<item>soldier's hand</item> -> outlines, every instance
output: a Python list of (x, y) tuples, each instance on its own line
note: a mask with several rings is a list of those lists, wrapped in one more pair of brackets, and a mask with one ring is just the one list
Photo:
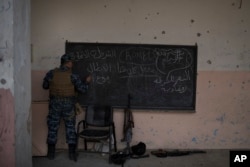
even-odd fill
[(92, 81), (92, 76), (90, 75), (86, 77), (86, 82), (89, 83)]

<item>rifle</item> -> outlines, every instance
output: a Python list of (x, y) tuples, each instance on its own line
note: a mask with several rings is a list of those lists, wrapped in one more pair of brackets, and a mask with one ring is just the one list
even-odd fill
[(129, 151), (128, 153), (130, 153), (130, 149), (130, 145), (129, 145), (132, 139), (132, 128), (134, 128), (134, 124), (132, 112), (130, 109), (130, 107), (131, 97), (129, 93), (128, 96), (128, 103), (127, 108), (124, 109), (124, 121), (123, 132), (124, 136), (122, 140), (120, 141), (128, 143), (127, 144), (127, 151)]

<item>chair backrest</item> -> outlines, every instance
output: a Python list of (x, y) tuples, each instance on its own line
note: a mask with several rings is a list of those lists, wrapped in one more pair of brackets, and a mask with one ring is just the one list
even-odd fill
[(92, 105), (88, 105), (90, 106), (87, 106), (85, 114), (85, 120), (88, 125), (97, 126), (101, 126), (99, 127), (106, 126), (110, 126), (113, 121), (113, 114), (112, 107), (110, 106), (104, 106), (96, 105), (98, 106)]

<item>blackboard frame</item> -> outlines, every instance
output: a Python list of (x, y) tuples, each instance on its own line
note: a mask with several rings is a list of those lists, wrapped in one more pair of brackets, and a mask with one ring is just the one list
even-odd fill
[[(191, 76), (188, 84), (192, 83), (191, 84), (190, 89), (190, 96), (183, 98), (178, 106), (174, 105), (173, 106), (169, 105), (164, 106), (163, 102), (161, 106), (155, 106), (139, 105), (133, 104), (133, 94), (132, 97), (131, 109), (159, 109), (179, 111), (181, 110), (190, 111), (195, 111), (196, 101), (196, 91), (197, 69), (197, 53), (198, 49), (197, 44), (193, 45), (174, 45), (152, 44), (137, 44), (129, 43), (131, 44), (125, 43), (100, 43), (78, 42), (72, 42), (66, 41), (65, 46), (65, 52), (71, 55), (75, 61), (76, 67), (78, 63), (78, 68), (73, 68), (73, 72), (78, 73), (81, 77), (85, 77), (88, 73), (81, 74), (82, 68), (79, 62), (84, 59), (80, 53), (79, 55), (79, 47), (81, 51), (86, 50), (93, 47), (99, 49), (95, 49), (95, 53), (104, 52), (103, 48), (107, 47), (108, 54), (110, 55), (114, 54), (115, 55), (119, 52), (124, 48), (127, 50), (132, 47), (139, 51), (141, 48), (146, 49), (144, 48), (156, 49), (160, 48), (167, 49), (172, 49), (179, 50), (183, 51), (188, 50), (192, 52), (189, 56), (192, 58), (192, 62), (191, 67), (192, 74), (187, 74)], [(80, 103), (84, 106), (96, 103), (101, 103), (99, 102), (104, 100), (99, 100), (98, 102), (89, 100), (91, 101), (86, 102), (86, 94), (84, 98), (80, 94), (79, 99)], [(124, 103), (121, 105), (112, 104), (108, 104), (115, 108), (123, 108), (127, 107), (127, 100), (123, 99)], [(188, 105), (184, 104), (186, 99), (189, 100)], [(125, 92), (124, 96), (126, 96), (132, 92)], [(98, 97), (103, 95), (99, 94), (101, 93), (96, 93)], [(113, 50), (111, 48), (115, 48), (114, 49), (114, 53), (109, 52)], [(94, 89), (93, 87), (89, 89)], [(182, 102), (184, 105), (182, 107)]]

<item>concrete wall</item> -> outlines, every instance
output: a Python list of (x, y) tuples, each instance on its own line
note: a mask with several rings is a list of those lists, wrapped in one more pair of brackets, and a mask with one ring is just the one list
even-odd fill
[(19, 166), (32, 166), (31, 156), (32, 158), (31, 145), (31, 123), (30, 125), (31, 118), (30, 114), (31, 108), (31, 77), (30, 48), (30, 0), (24, 0), (14, 1), (12, 0), (1, 0), (0, 5), (0, 30), (1, 28), (0, 37), (0, 166), (8, 167)]
[[(250, 123), (248, 119), (250, 115), (250, 40), (249, 36), (250, 28), (250, 1), (234, 0), (212, 0), (208, 1), (192, 0), (181, 1), (171, 0), (108, 0), (98, 1), (76, 0), (72, 1), (62, 0), (32, 0), (32, 24), (31, 28), (32, 34), (32, 65), (33, 81), (37, 85), (33, 87), (33, 101), (47, 100), (47, 94), (40, 88), (43, 75), (46, 71), (59, 65), (60, 56), (65, 52), (65, 40), (76, 42), (138, 43), (149, 44), (163, 44), (198, 45), (198, 68), (196, 109), (195, 113), (176, 112), (148, 110), (134, 110), (135, 124), (133, 142), (144, 141), (149, 148), (250, 148)], [(123, 114), (121, 110), (116, 110), (115, 119), (118, 141), (122, 135), (122, 128)], [(65, 134), (60, 134), (63, 141)], [(124, 146), (119, 141), (119, 147)]]
[(15, 121), (14, 100), (14, 84), (13, 80), (14, 76), (13, 57), (14, 57), (13, 48), (13, 28), (12, 24), (13, 20), (13, 5), (12, 1), (3, 0), (0, 4), (2, 7), (0, 11), (0, 20), (1, 22), (0, 27), (1, 31), (0, 42), (0, 165), (14, 166), (15, 162), (15, 139), (14, 135), (15, 131), (15, 126), (14, 119)]

